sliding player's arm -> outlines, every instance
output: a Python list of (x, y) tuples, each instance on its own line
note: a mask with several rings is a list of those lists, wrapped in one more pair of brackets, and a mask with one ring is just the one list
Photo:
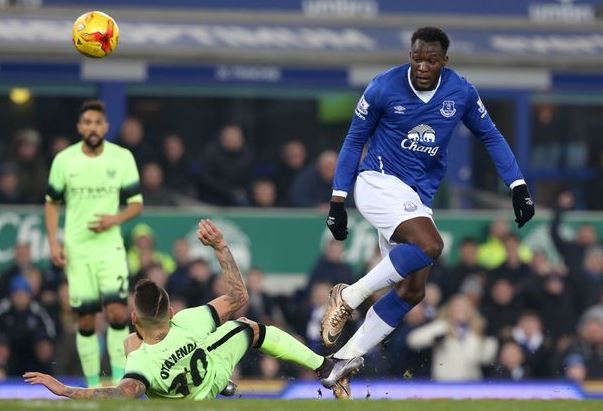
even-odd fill
[(28, 372), (23, 375), (24, 380), (30, 384), (40, 384), (46, 386), (53, 394), (73, 399), (135, 399), (140, 397), (146, 392), (146, 387), (142, 382), (132, 378), (124, 378), (118, 385), (113, 387), (93, 388), (80, 388), (67, 386), (49, 375), (37, 372)]
[(239, 269), (220, 230), (209, 220), (202, 220), (199, 224), (199, 228), (197, 232), (198, 238), (203, 244), (214, 248), (215, 254), (220, 264), (222, 271), (222, 275), (225, 281), (227, 288), (227, 293), (207, 303), (215, 309), (221, 323), (227, 320), (234, 313), (248, 303), (248, 293), (243, 278)]

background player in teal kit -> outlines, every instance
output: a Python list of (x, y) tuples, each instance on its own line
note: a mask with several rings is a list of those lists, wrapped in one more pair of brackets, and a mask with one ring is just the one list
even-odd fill
[[(52, 262), (57, 266), (66, 268), (71, 308), (78, 314), (78, 333), (76, 339), (77, 348), (83, 371), (89, 386), (98, 386), (100, 382), (100, 364), (101, 358), (98, 338), (95, 333), (95, 314), (104, 307), (108, 324), (107, 345), (114, 381), (119, 381), (123, 376), (125, 360), (123, 342), (129, 333), (127, 326), (128, 269), (120, 225), (140, 214), (143, 208), (137, 167), (131, 152), (104, 139), (109, 128), (103, 103), (97, 100), (85, 102), (80, 109), (77, 129), (83, 140), (58, 153), (51, 166), (45, 209), (45, 217)], [(66, 209), (64, 233), (64, 249), (59, 242), (58, 229), (60, 209), (63, 202)], [(120, 210), (121, 201), (127, 205)]]
[(210, 220), (204, 220), (199, 223), (198, 237), (203, 244), (213, 247), (219, 261), (227, 288), (227, 293), (202, 306), (186, 309), (173, 316), (167, 292), (148, 279), (142, 280), (136, 285), (132, 318), (137, 334), (130, 335), (125, 343), (129, 351), (124, 379), (115, 387), (81, 389), (66, 386), (49, 376), (41, 373), (31, 372), (24, 375), (26, 381), (33, 384), (43, 384), (55, 394), (76, 399), (107, 398), (136, 398), (145, 393), (151, 398), (169, 398), (214, 399), (227, 385), (234, 368), (250, 347), (256, 348), (268, 355), (317, 371), (322, 383), (333, 390), (337, 397), (347, 397), (344, 387), (338, 382), (346, 379), (364, 365), (361, 356), (350, 360), (333, 372), (333, 361), (315, 353), (293, 337), (274, 326), (266, 326), (244, 318), (233, 321), (227, 321), (230, 316), (248, 302), (248, 296), (244, 281), (220, 230)]

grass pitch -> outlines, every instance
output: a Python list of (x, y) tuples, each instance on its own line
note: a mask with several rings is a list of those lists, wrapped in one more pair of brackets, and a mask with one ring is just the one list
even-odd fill
[(550, 401), (528, 400), (361, 400), (345, 401), (323, 400), (251, 400), (240, 399), (230, 400), (203, 401), (199, 402), (182, 400), (124, 401), (111, 401), (107, 400), (87, 401), (24, 400), (14, 401), (0, 401), (0, 409), (8, 411), (117, 411), (304, 411), (308, 410), (317, 411), (421, 411), (568, 411), (601, 411), (603, 407), (603, 401), (580, 401), (562, 400)]

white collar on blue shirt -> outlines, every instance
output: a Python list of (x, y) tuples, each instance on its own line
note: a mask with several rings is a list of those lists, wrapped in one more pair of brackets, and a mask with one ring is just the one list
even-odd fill
[(409, 67), (407, 72), (407, 76), (408, 82), (410, 86), (413, 91), (417, 96), (420, 99), (425, 103), (429, 102), (431, 99), (435, 94), (441, 82), (441, 74), (439, 78), (437, 86), (432, 90), (426, 91), (419, 91), (415, 89), (411, 81), (410, 72), (411, 74), (411, 68)]

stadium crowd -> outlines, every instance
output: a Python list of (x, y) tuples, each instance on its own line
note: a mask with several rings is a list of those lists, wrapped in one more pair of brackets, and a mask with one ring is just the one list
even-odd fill
[[(299, 137), (284, 141), (280, 147), (259, 149), (246, 135), (244, 127), (236, 123), (222, 125), (215, 139), (204, 138), (202, 142), (191, 142), (190, 136), (174, 133), (150, 137), (140, 119), (134, 116), (124, 119), (116, 142), (132, 151), (139, 169), (146, 206), (169, 206), (207, 204), (220, 206), (273, 207), (327, 207), (331, 196), (331, 183), (338, 154), (330, 149), (318, 148), (312, 139)], [(26, 128), (17, 131), (13, 137), (0, 142), (0, 149), (4, 154), (0, 160), (0, 204), (43, 204), (49, 167), (56, 153), (76, 141), (63, 135), (52, 138), (42, 137), (38, 129)], [(545, 104), (536, 108), (534, 138), (535, 144), (533, 160), (536, 168), (546, 166), (567, 169), (567, 162), (588, 172), (588, 179), (574, 185), (577, 209), (603, 210), (603, 147), (600, 143), (582, 144), (579, 153), (588, 152), (588, 159), (572, 160), (572, 150), (563, 146), (564, 139), (559, 135), (565, 124), (554, 115), (555, 111)], [(539, 204), (553, 208), (554, 194), (558, 188), (545, 183), (538, 192)], [(445, 196), (453, 194), (444, 183), (441, 191), (446, 194), (435, 200), (437, 209), (459, 202)], [(480, 205), (492, 208), (492, 201), (481, 201)], [(552, 155), (543, 148), (557, 147)], [(487, 173), (481, 173), (475, 178), (483, 178)], [(493, 187), (497, 184), (489, 180), (488, 185)], [(477, 196), (469, 195), (475, 201), (480, 201)]]
[[(446, 381), (453, 380), (563, 378), (577, 380), (603, 378), (603, 248), (592, 225), (579, 227), (575, 240), (569, 241), (559, 233), (564, 212), (572, 207), (574, 197), (564, 192), (559, 198), (549, 232), (563, 261), (555, 264), (544, 252), (523, 246), (504, 221), (493, 221), (487, 239), (467, 238), (462, 241), (458, 264), (451, 266), (438, 263), (429, 280), (425, 300), (413, 309), (388, 340), (367, 355), (367, 365), (362, 372), (365, 377), (424, 378)], [(0, 380), (33, 369), (60, 375), (77, 375), (81, 373), (75, 347), (76, 322), (69, 305), (64, 274), (54, 267), (44, 271), (32, 263), (29, 244), (16, 244), (13, 266), (0, 274)], [(351, 283), (358, 274), (343, 259), (343, 243), (331, 240), (307, 276), (307, 284), (290, 295), (267, 295), (264, 286), (264, 273), (258, 266), (245, 273), (251, 302), (238, 315), (256, 319), (267, 324), (274, 324), (295, 334), (317, 352), (324, 353), (319, 331), (330, 287), (339, 282)], [(132, 285), (140, 278), (149, 278), (168, 289), (175, 311), (202, 304), (223, 293), (224, 284), (206, 260), (190, 258), (188, 242), (184, 239), (176, 240), (171, 255), (156, 250), (152, 227), (140, 223), (130, 232), (128, 254)], [(251, 378), (313, 377), (297, 369), (290, 369), (270, 358), (251, 355), (241, 365), (238, 375)], [(376, 294), (361, 307), (344, 333), (349, 337), (363, 317), (363, 312), (380, 295)], [(376, 250), (372, 265), (380, 258)]]
[[(223, 206), (274, 207), (315, 207), (328, 204), (331, 194), (331, 184), (337, 157), (335, 151), (325, 150), (319, 153), (314, 161), (310, 161), (308, 151), (302, 140), (292, 139), (283, 145), (277, 162), (268, 164), (255, 161), (254, 150), (246, 140), (242, 128), (234, 124), (227, 124), (221, 130), (217, 139), (209, 143), (197, 157), (187, 147), (186, 141), (180, 134), (168, 134), (161, 141), (162, 148), (158, 150), (146, 140), (142, 122), (136, 118), (130, 117), (124, 121), (117, 143), (129, 149), (133, 154), (139, 168), (142, 190), (146, 206), (172, 206), (198, 204), (207, 204)], [(65, 136), (55, 137), (46, 148), (39, 132), (34, 129), (23, 129), (17, 132), (10, 148), (6, 147), (6, 156), (0, 164), (0, 204), (43, 204), (49, 167), (55, 154), (73, 142)]]

